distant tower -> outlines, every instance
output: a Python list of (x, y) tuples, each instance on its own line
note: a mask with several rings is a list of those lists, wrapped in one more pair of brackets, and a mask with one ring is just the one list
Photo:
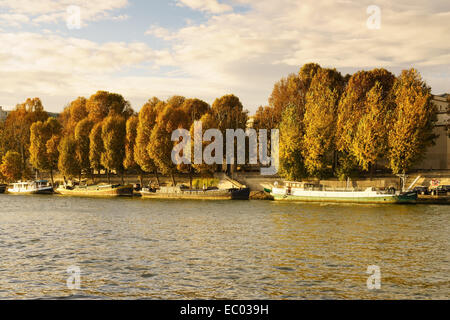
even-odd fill
[(8, 115), (8, 112), (3, 110), (3, 108), (4, 107), (0, 106), (0, 122), (1, 122), (5, 121)]

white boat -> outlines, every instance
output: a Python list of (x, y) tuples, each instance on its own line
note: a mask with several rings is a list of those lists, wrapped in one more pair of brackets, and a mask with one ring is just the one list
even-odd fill
[(45, 180), (36, 180), (34, 181), (22, 182), (20, 181), (12, 184), (12, 188), (8, 188), (8, 193), (15, 194), (53, 194), (53, 187)]
[(285, 182), (285, 187), (280, 187), (276, 186), (272, 190), (268, 190), (275, 200), (282, 201), (324, 202), (362, 203), (414, 203), (417, 199), (417, 193), (413, 192), (401, 193), (391, 193), (383, 191), (378, 191), (373, 188), (368, 188), (363, 191), (344, 190), (340, 191), (330, 190), (323, 190), (323, 187), (313, 185), (308, 183), (296, 182)]

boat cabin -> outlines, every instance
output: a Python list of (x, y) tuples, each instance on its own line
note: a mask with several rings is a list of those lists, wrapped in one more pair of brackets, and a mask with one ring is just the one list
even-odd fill
[(49, 186), (47, 180), (39, 180), (35, 181), (27, 182), (22, 182), (20, 181), (12, 184), (14, 190), (21, 192), (32, 191), (37, 189), (44, 188)]
[(308, 190), (310, 191), (315, 190), (319, 191), (323, 189), (323, 187), (322, 185), (318, 183), (308, 182), (301, 182), (289, 181), (285, 181), (284, 184), (287, 189), (297, 189)]

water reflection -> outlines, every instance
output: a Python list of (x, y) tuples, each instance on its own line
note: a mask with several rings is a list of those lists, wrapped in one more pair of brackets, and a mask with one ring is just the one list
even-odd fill
[[(449, 208), (441, 206), (361, 206), (275, 203), (260, 201), (237, 202), (161, 201), (134, 199), (94, 199), (51, 197), (27, 197), (3, 195), (0, 211), (0, 298), (49, 298), (80, 299), (84, 298), (219, 299), (272, 299), (421, 298), (449, 298)], [(382, 276), (382, 290), (369, 291), (366, 286), (368, 265), (380, 265)], [(68, 266), (79, 266), (81, 270), (82, 290), (73, 292), (66, 288), (67, 270)]]

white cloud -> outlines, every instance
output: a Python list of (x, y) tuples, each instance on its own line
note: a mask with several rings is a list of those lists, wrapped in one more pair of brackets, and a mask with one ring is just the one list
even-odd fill
[[(0, 10), (5, 11), (10, 15), (18, 15), (28, 17), (27, 21), (23, 19), (19, 22), (24, 23), (31, 21), (37, 24), (46, 23), (54, 23), (67, 20), (67, 8), (70, 6), (79, 6), (81, 9), (81, 15), (83, 23), (105, 19), (122, 20), (128, 18), (124, 15), (115, 16), (114, 11), (128, 6), (128, 0), (98, 0), (94, 1), (86, 0), (37, 0), (0, 0)], [(0, 16), (0, 21), (3, 19)]]
[(432, 86), (436, 84), (435, 91), (450, 90), (450, 3), (446, 0), (436, 0), (428, 2), (416, 0), (400, 0), (393, 3), (387, 0), (380, 0), (376, 3), (381, 9), (382, 24), (380, 30), (369, 30), (366, 25), (368, 17), (366, 9), (374, 1), (294, 0), (280, 0), (276, 2), (268, 0), (234, 0), (235, 4), (249, 6), (249, 10), (243, 13), (228, 12), (210, 17), (206, 23), (190, 25), (173, 32), (160, 27), (150, 29), (149, 34), (162, 38), (172, 45), (172, 54), (175, 65), (181, 68), (188, 74), (200, 76), (205, 79), (217, 79), (227, 88), (241, 94), (251, 109), (265, 102), (274, 82), (285, 75), (286, 70), (296, 71), (302, 64), (313, 61), (325, 66), (336, 67), (347, 72), (352, 69), (383, 67), (396, 71), (405, 68), (415, 67), (425, 73), (431, 67), (439, 67), (442, 73), (447, 75), (447, 89), (442, 87), (443, 81), (435, 81), (429, 77)]
[(31, 20), (25, 15), (21, 14), (7, 13), (2, 13), (4, 14), (0, 14), (0, 25), (7, 26), (15, 27), (19, 27), (23, 24), (28, 22)]
[(231, 11), (233, 10), (232, 6), (222, 3), (216, 0), (178, 0), (177, 4), (180, 6), (185, 6), (195, 10), (217, 14)]
[[(226, 3), (213, 1), (220, 5), (246, 7), (246, 11), (236, 11), (226, 8), (219, 12), (215, 9), (205, 10), (208, 6), (206, 1), (190, 1), (190, 8), (211, 13), (205, 22), (199, 23), (193, 21), (178, 30), (170, 30), (154, 24), (146, 33), (164, 40), (167, 45), (165, 50), (155, 50), (143, 43), (129, 43), (115, 42), (100, 44), (87, 40), (32, 33), (0, 33), (0, 104), (18, 103), (17, 91), (26, 96), (41, 96), (52, 101), (67, 101), (68, 97), (87, 96), (100, 89), (110, 90), (122, 93), (138, 109), (146, 99), (154, 95), (164, 98), (172, 94), (195, 96), (212, 102), (214, 98), (229, 93), (235, 93), (252, 112), (261, 104), (265, 104), (275, 82), (290, 72), (296, 72), (301, 65), (310, 62), (317, 62), (327, 67), (336, 67), (344, 72), (353, 72), (361, 68), (385, 67), (395, 72), (412, 67), (418, 68), (436, 93), (450, 91), (450, 7), (448, 0), (423, 1), (419, 0), (378, 0), (377, 4), (381, 9), (382, 21), (380, 30), (369, 30), (366, 26), (367, 16), (366, 9), (373, 0), (347, 0), (343, 1), (321, 0), (231, 0)], [(35, 17), (60, 19), (57, 11), (46, 11), (37, 5), (26, 13), (17, 11), (13, 14), (28, 14), (34, 11)], [(104, 15), (127, 1), (111, 1), (116, 6), (110, 7), (104, 0), (92, 11), (92, 17)], [(140, 70), (138, 77), (130, 70)], [(52, 110), (63, 108), (61, 103)]]

